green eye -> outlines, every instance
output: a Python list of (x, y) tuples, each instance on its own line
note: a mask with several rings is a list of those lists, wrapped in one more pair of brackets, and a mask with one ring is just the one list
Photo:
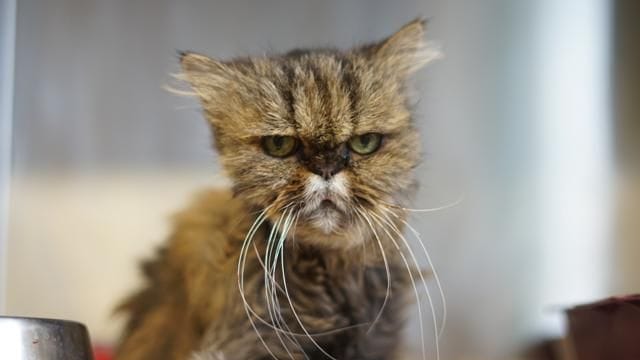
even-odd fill
[(355, 152), (361, 155), (367, 155), (372, 153), (376, 151), (381, 146), (382, 135), (377, 133), (368, 133), (363, 135), (355, 136), (349, 140), (349, 147)]
[(288, 136), (267, 136), (262, 138), (261, 143), (262, 147), (267, 154), (271, 156), (278, 157), (286, 157), (292, 154), (296, 149), (297, 145), (297, 141), (294, 137)]

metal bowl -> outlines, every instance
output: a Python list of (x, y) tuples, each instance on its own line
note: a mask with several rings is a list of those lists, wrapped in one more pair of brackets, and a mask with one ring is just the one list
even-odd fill
[(0, 317), (0, 359), (5, 360), (93, 360), (93, 356), (88, 331), (83, 324), (71, 321), (51, 319), (15, 317)]

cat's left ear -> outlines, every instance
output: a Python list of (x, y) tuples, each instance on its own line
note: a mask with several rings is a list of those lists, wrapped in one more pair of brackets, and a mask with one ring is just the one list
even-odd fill
[(196, 93), (204, 103), (208, 103), (221, 97), (221, 92), (226, 91), (233, 82), (237, 80), (238, 72), (228, 64), (208, 57), (204, 55), (191, 52), (179, 52), (182, 73), (180, 77), (189, 82)]
[(373, 56), (375, 61), (387, 71), (405, 77), (416, 71), (430, 62), (440, 57), (441, 55), (437, 48), (425, 41), (426, 19), (418, 18), (408, 23), (395, 33), (377, 44), (373, 48)]

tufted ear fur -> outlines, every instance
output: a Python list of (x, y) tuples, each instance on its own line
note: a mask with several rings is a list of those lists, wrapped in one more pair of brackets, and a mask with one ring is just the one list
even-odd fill
[(428, 63), (440, 57), (440, 52), (435, 48), (427, 43), (424, 38), (425, 34), (426, 20), (419, 18), (408, 23), (395, 33), (389, 37), (375, 45), (373, 49), (373, 58), (386, 72), (393, 73), (405, 77), (419, 69)]
[(241, 74), (233, 67), (227, 64), (200, 54), (189, 52), (180, 52), (180, 62), (182, 69), (181, 78), (189, 82), (199, 98), (206, 103), (212, 101), (219, 96), (222, 91), (228, 90), (233, 83)]

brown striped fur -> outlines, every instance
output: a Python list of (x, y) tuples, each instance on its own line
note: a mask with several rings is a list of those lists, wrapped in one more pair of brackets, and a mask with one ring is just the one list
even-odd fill
[[(177, 215), (172, 236), (155, 258), (143, 265), (147, 285), (119, 307), (129, 318), (118, 352), (117, 359), (194, 359), (257, 360), (270, 358), (325, 359), (324, 351), (337, 359), (391, 359), (396, 353), (410, 286), (407, 270), (392, 242), (393, 233), (379, 221), (369, 224), (355, 209), (368, 213), (389, 215), (389, 220), (400, 229), (405, 213), (399, 208), (415, 190), (413, 171), (419, 160), (419, 139), (411, 118), (405, 86), (407, 78), (432, 57), (423, 39), (424, 22), (416, 19), (382, 42), (349, 50), (296, 50), (283, 55), (245, 58), (224, 62), (193, 53), (181, 54), (182, 73), (200, 99), (213, 133), (222, 164), (233, 183), (232, 190), (202, 192), (191, 207)], [(266, 324), (252, 318), (267, 348), (253, 329), (238, 287), (238, 263), (245, 236), (261, 211), (266, 208), (267, 221), (259, 227), (247, 254), (244, 282), (245, 300), (263, 319), (270, 319), (265, 300), (265, 272), (262, 263), (269, 235), (289, 208), (299, 214), (283, 245), (283, 269), (292, 306), (285, 293), (282, 273), (276, 272), (278, 310), (293, 336), (289, 340)], [(336, 177), (333, 209), (316, 210), (313, 184), (325, 184), (309, 170), (317, 161), (326, 161), (353, 136), (373, 132), (385, 135), (380, 150), (370, 155), (349, 154), (347, 165)], [(260, 138), (272, 135), (295, 136), (301, 144), (295, 155), (285, 158), (270, 157), (260, 147)], [(384, 259), (391, 272), (391, 295), (378, 323), (370, 327), (385, 300), (387, 281)], [(294, 308), (304, 328), (296, 321)], [(313, 342), (303, 331), (313, 334)]]

